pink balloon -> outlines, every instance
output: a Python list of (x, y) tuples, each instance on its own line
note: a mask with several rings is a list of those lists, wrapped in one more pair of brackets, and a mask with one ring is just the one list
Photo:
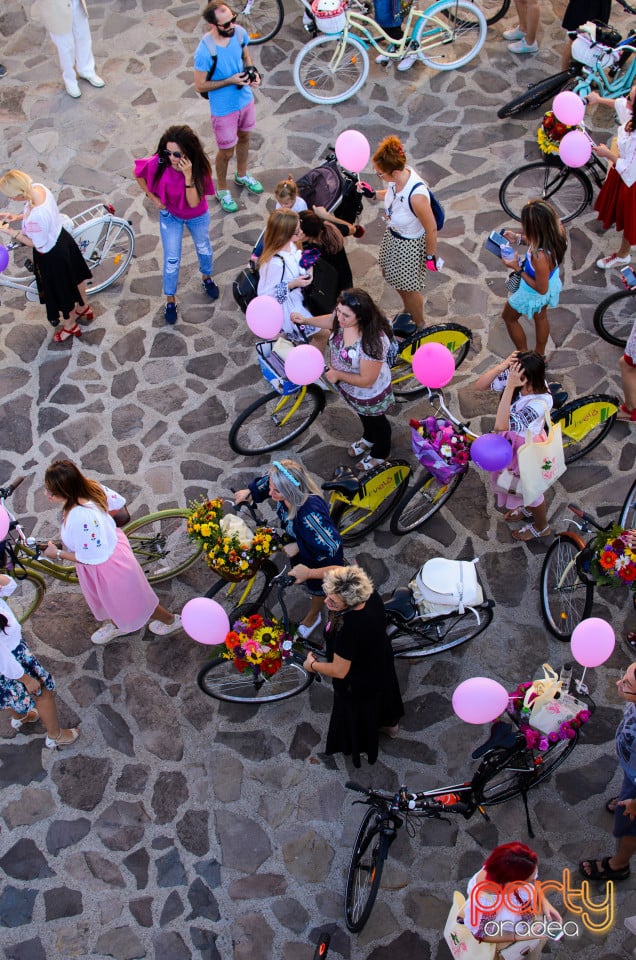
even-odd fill
[(9, 251), (4, 245), (0, 244), (0, 273), (4, 271), (7, 267), (9, 262)]
[(413, 355), (412, 364), (414, 376), (424, 385), (433, 389), (445, 386), (452, 380), (455, 370), (455, 364), (453, 356), (449, 349), (441, 343), (429, 342), (421, 345)]
[(183, 628), (190, 637), (199, 643), (207, 645), (216, 645), (223, 644), (230, 629), (229, 619), (227, 614), (221, 605), (215, 601), (204, 597), (198, 597), (187, 602), (183, 608), (181, 614)]
[(570, 126), (578, 126), (583, 120), (585, 112), (585, 103), (577, 94), (571, 91), (563, 91), (556, 96), (553, 101), (552, 109), (556, 117), (560, 122)]
[(307, 385), (316, 382), (324, 371), (325, 366), (323, 356), (319, 349), (309, 344), (302, 344), (293, 348), (288, 354), (285, 361), (285, 372), (288, 379), (293, 383), (299, 385)]
[(364, 169), (368, 162), (370, 155), (370, 144), (364, 135), (358, 131), (353, 129), (342, 132), (336, 140), (335, 151), (338, 162), (346, 169), (354, 173), (358, 173)]
[(572, 654), (579, 664), (585, 667), (597, 667), (609, 659), (615, 647), (615, 632), (608, 622), (600, 618), (593, 617), (584, 620), (574, 628), (571, 639), (571, 646)]
[(483, 677), (473, 677), (463, 682), (455, 689), (452, 699), (453, 708), (458, 717), (468, 723), (475, 724), (487, 723), (496, 719), (506, 710), (509, 700), (508, 692), (501, 684), (489, 678)]
[(284, 317), (282, 307), (275, 298), (268, 296), (256, 296), (248, 305), (246, 311), (246, 321), (249, 328), (255, 335), (264, 339), (274, 339), (281, 332)]
[(0, 540), (4, 540), (9, 530), (10, 522), (10, 518), (8, 513), (5, 507), (0, 505)]
[(566, 134), (561, 141), (559, 147), (559, 154), (561, 159), (565, 165), (575, 168), (583, 166), (589, 161), (592, 151), (592, 144), (586, 134), (579, 130), (575, 130)]

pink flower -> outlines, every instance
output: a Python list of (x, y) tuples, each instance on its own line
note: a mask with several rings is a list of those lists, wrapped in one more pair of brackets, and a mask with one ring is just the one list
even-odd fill
[(544, 751), (548, 749), (549, 743), (548, 739), (544, 736), (542, 736), (539, 740), (539, 750)]

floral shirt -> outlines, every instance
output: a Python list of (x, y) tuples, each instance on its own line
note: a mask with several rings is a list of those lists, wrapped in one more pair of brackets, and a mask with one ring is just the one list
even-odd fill
[[(78, 562), (90, 565), (96, 565), (109, 559), (113, 553), (117, 544), (117, 530), (114, 519), (90, 501), (85, 505), (77, 505), (70, 510), (61, 526), (61, 537), (66, 549), (75, 553)], [(109, 510), (119, 509), (127, 501), (116, 492), (102, 485), (107, 497)]]
[[(394, 401), (391, 384), (391, 371), (387, 361), (391, 344), (387, 336), (382, 333), (382, 363), (376, 381), (369, 387), (357, 386), (338, 380), (337, 387), (342, 396), (358, 413), (376, 415), (388, 409)], [(377, 358), (369, 356), (363, 349), (361, 339), (348, 347), (344, 347), (343, 330), (339, 328), (329, 339), (330, 365), (333, 370), (349, 373), (359, 374), (362, 360), (377, 362)]]

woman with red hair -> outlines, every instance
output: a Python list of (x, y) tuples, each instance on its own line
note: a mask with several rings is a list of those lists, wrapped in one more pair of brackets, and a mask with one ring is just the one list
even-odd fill
[(530, 959), (539, 958), (546, 937), (538, 937), (531, 932), (532, 921), (561, 922), (561, 915), (534, 886), (538, 876), (538, 858), (536, 853), (523, 843), (511, 842), (496, 847), (486, 860), (481, 870), (470, 879), (467, 889), (468, 897), (463, 921), (478, 941), (501, 944), (500, 951), (505, 946), (517, 941), (527, 941), (528, 950), (522, 955)]

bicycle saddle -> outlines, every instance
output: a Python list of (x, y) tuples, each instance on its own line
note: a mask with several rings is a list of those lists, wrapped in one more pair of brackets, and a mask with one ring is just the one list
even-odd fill
[(417, 327), (409, 313), (400, 313), (395, 316), (392, 324), (394, 334), (402, 339), (410, 336), (417, 330)]
[(413, 595), (410, 589), (406, 587), (399, 587), (395, 591), (391, 598), (384, 603), (385, 611), (397, 614), (405, 621), (409, 621), (413, 619), (418, 615), (418, 611), (413, 599)]
[(337, 466), (334, 471), (334, 479), (325, 482), (321, 485), (323, 490), (327, 491), (334, 490), (339, 491), (346, 495), (351, 496), (359, 492), (360, 486), (359, 481), (359, 477), (355, 475), (350, 466)]
[(514, 746), (518, 735), (517, 731), (513, 729), (512, 724), (505, 721), (497, 721), (492, 728), (490, 738), (472, 753), (472, 759), (478, 759), (488, 752), (497, 748), (508, 748)]
[(555, 408), (560, 408), (565, 404), (568, 398), (568, 393), (562, 388), (562, 384), (559, 382), (551, 382), (547, 385), (552, 396)]

